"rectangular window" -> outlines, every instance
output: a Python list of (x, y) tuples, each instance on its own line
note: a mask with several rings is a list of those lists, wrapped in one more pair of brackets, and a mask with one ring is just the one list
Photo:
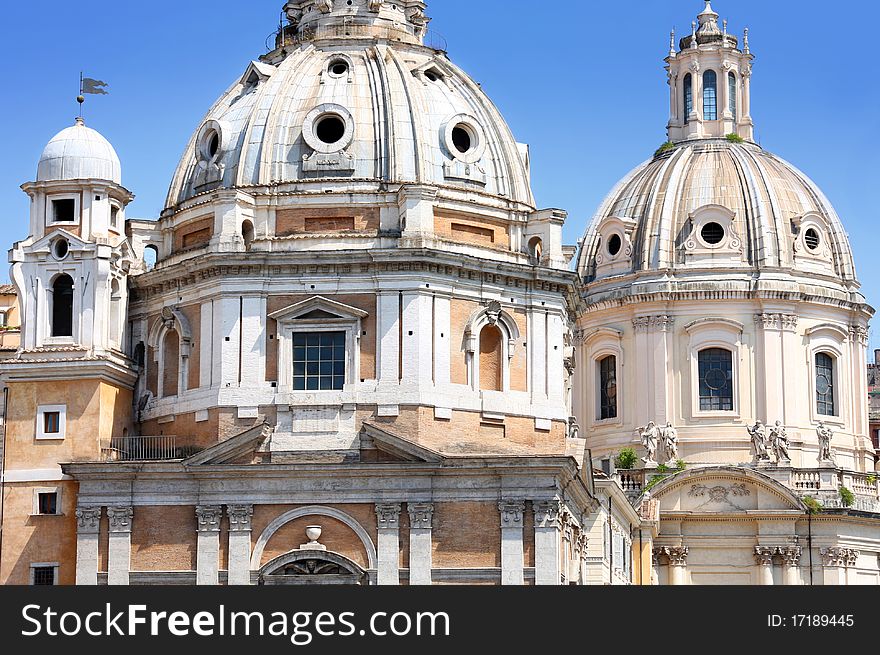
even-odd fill
[(54, 586), (56, 583), (56, 566), (36, 566), (32, 568), (32, 585), (37, 586)]
[(60, 434), (60, 412), (49, 411), (44, 413), (44, 434)]
[(331, 332), (293, 333), (293, 390), (298, 391), (317, 391), (342, 390), (345, 384), (346, 370), (345, 332)]
[(818, 414), (828, 416), (836, 416), (834, 381), (834, 358), (830, 355), (826, 353), (818, 353), (816, 356), (816, 379), (815, 379), (817, 402), (817, 410)]
[(110, 212), (110, 225), (114, 228), (118, 227), (118, 219), (119, 209), (113, 205)]
[(55, 492), (42, 492), (38, 494), (38, 514), (43, 515), (58, 515), (58, 494)]
[(616, 357), (612, 355), (604, 358), (599, 362), (600, 373), (599, 377), (600, 387), (600, 419), (603, 420), (613, 419), (617, 417), (617, 394), (616, 371)]
[(733, 411), (732, 370), (732, 352), (719, 348), (714, 348), (701, 351), (698, 356), (700, 411)]
[(76, 201), (72, 198), (66, 198), (64, 199), (55, 199), (51, 201), (52, 207), (52, 216), (53, 222), (76, 222), (75, 212), (76, 208)]

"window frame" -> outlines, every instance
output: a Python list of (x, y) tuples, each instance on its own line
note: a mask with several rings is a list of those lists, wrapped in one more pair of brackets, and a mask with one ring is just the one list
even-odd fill
[[(743, 324), (731, 319), (710, 316), (695, 320), (685, 326), (685, 330), (690, 336), (688, 347), (690, 395), (691, 399), (690, 418), (694, 420), (709, 419), (721, 419), (725, 421), (737, 420), (750, 410), (748, 406), (749, 394), (743, 395), (740, 386), (742, 367), (748, 368), (748, 364), (743, 361), (744, 351), (742, 342), (744, 329)], [(732, 410), (701, 410), (700, 397), (699, 352), (716, 348), (731, 351), (731, 376)]]
[[(619, 366), (617, 354), (612, 353), (601, 356), (594, 360), (596, 368), (597, 383), (596, 394), (596, 399), (597, 403), (596, 414), (597, 420), (603, 422), (616, 420), (619, 416), (620, 412), (619, 399)], [(610, 359), (613, 359), (613, 372), (615, 381), (616, 391), (613, 403), (614, 416), (605, 416), (605, 405), (604, 401), (605, 393), (605, 388), (603, 364)]]
[[(817, 416), (823, 419), (840, 420), (840, 393), (838, 389), (839, 371), (839, 358), (836, 353), (830, 351), (826, 348), (820, 348), (815, 350), (812, 355), (812, 406), (814, 411)], [(818, 386), (817, 384), (820, 366), (818, 361), (820, 356), (825, 356), (830, 359), (831, 379), (831, 397), (832, 413), (830, 414), (820, 411), (820, 404)]]
[(689, 118), (694, 109), (693, 84), (693, 76), (691, 73), (687, 73), (684, 78), (682, 86), (683, 92), (683, 125), (689, 125)]
[[(36, 418), (36, 426), (35, 439), (42, 441), (63, 441), (66, 437), (66, 415), (67, 405), (42, 405), (37, 407)], [(56, 433), (47, 433), (45, 430), (45, 414), (56, 412), (59, 414), (59, 431)]]
[[(33, 489), (33, 497), (32, 516), (63, 516), (62, 507), (62, 487), (43, 487)], [(40, 496), (50, 494), (55, 495), (55, 513), (42, 513), (40, 507)]]
[[(733, 411), (734, 405), (733, 372), (733, 363), (734, 353), (730, 348), (714, 346), (712, 347), (704, 347), (697, 351), (697, 391), (700, 413), (728, 413)], [(729, 378), (726, 383), (729, 389), (729, 397), (720, 395), (716, 396), (711, 394), (712, 388), (707, 386), (710, 392), (709, 396), (702, 395), (703, 387), (703, 374), (702, 370), (704, 362), (702, 357), (709, 353), (720, 353), (726, 353), (729, 357)], [(710, 403), (715, 404), (716, 398), (719, 405), (723, 405), (729, 400), (730, 408), (728, 409), (722, 407), (705, 409), (703, 408), (704, 398)], [(708, 370), (724, 370), (713, 368)], [(708, 364), (712, 364), (716, 362), (708, 362)]]
[[(52, 194), (46, 197), (45, 222), (46, 227), (67, 226), (80, 226), (82, 217), (81, 202), (81, 198), (79, 193), (63, 193), (59, 194)], [(70, 221), (59, 221), (55, 219), (55, 201), (74, 200), (74, 213), (73, 211), (74, 220)]]
[[(577, 368), (576, 373), (579, 386), (576, 397), (575, 415), (586, 416), (588, 425), (595, 428), (623, 425), (626, 408), (625, 398), (626, 390), (623, 384), (624, 355), (622, 346), (623, 332), (610, 328), (599, 328), (586, 337), (581, 348), (584, 365)], [(602, 419), (599, 401), (599, 361), (608, 356), (616, 357), (617, 397), (617, 416), (612, 419)]]
[[(345, 377), (348, 367), (348, 353), (346, 347), (347, 336), (344, 330), (323, 330), (307, 331), (296, 329), (291, 332), (292, 346), (291, 353), (293, 358), (292, 363), (292, 384), (294, 393), (302, 393), (322, 391), (331, 391), (340, 392), (345, 390)], [(299, 336), (311, 336), (313, 335), (321, 336), (330, 335), (340, 335), (344, 352), (342, 359), (344, 369), (341, 376), (333, 372), (326, 376), (319, 370), (318, 374), (313, 375), (308, 372), (308, 364), (317, 364), (320, 369), (321, 365), (327, 361), (335, 366), (338, 361), (335, 357), (336, 344), (334, 343), (329, 346), (334, 353), (330, 360), (323, 360), (319, 354), (319, 359), (313, 362), (308, 359), (308, 348), (315, 347), (321, 349), (329, 347), (320, 342), (317, 346), (304, 345), (307, 349), (306, 359), (302, 362), (306, 368), (302, 377), (296, 374), (296, 351), (298, 347), (296, 341)], [(321, 380), (327, 377), (331, 378), (333, 386), (329, 389), (320, 388)], [(319, 387), (313, 390), (308, 387), (309, 381), (315, 377), (318, 381)], [(304, 388), (297, 388), (296, 384), (298, 376), (303, 378)], [(335, 380), (340, 377), (344, 378), (342, 386), (337, 388)]]
[(733, 71), (729, 71), (727, 76), (728, 92), (728, 105), (727, 110), (730, 112), (732, 120), (737, 121), (738, 119), (738, 110), (739, 94), (738, 87), (739, 85), (737, 75)]
[[(58, 586), (59, 572), (60, 564), (57, 562), (43, 562), (39, 563), (30, 563), (29, 586), (38, 586), (35, 581), (36, 577), (36, 569), (46, 569), (50, 568), (53, 569), (53, 581), (52, 586)], [(51, 585), (39, 585), (42, 586), (49, 586)]]
[[(851, 412), (848, 403), (840, 401), (851, 396), (849, 380), (841, 376), (841, 369), (846, 367), (849, 333), (841, 327), (827, 322), (811, 327), (805, 332), (809, 342), (805, 362), (809, 377), (809, 395), (808, 399), (810, 416), (813, 423), (823, 422), (841, 429), (847, 426)], [(836, 389), (835, 400), (835, 408), (837, 415), (820, 414), (818, 410), (816, 382), (816, 356), (820, 353), (825, 353), (831, 356), (834, 361), (832, 386)]]

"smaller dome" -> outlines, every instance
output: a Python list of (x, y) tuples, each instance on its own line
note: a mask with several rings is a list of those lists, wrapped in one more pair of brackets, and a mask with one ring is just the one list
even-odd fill
[(86, 126), (81, 118), (77, 118), (74, 126), (64, 129), (53, 138), (45, 148), (40, 158), (37, 175), (37, 182), (88, 179), (108, 180), (121, 185), (121, 164), (118, 156), (112, 145), (98, 132)]

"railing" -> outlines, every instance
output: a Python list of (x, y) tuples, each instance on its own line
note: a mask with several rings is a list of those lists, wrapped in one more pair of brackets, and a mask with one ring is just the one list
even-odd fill
[(808, 471), (801, 470), (792, 472), (791, 485), (796, 491), (810, 491), (819, 490), (821, 486), (821, 477), (819, 471)]
[(112, 437), (110, 447), (104, 449), (104, 461), (151, 461), (180, 459), (182, 454), (176, 443), (177, 439), (173, 436), (161, 435), (163, 436), (138, 436)]

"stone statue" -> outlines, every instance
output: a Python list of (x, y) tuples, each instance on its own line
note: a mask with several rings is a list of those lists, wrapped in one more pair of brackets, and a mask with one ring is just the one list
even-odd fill
[(671, 422), (667, 422), (666, 426), (660, 430), (660, 435), (668, 466), (674, 466), (679, 458), (677, 447), (678, 435), (677, 431), (673, 426)]
[(638, 428), (643, 445), (646, 451), (646, 456), (641, 459), (647, 465), (656, 465), (655, 457), (658, 443), (658, 434), (659, 430), (654, 421), (650, 421), (647, 426)]
[(570, 417), (568, 427), (568, 439), (580, 439), (580, 430), (579, 426), (575, 417)]
[(767, 439), (766, 428), (760, 420), (757, 420), (753, 427), (747, 427), (747, 431), (749, 432), (755, 452), (755, 457), (758, 462), (767, 461), (770, 459), (767, 447)]
[(776, 457), (778, 463), (785, 461), (790, 462), (790, 457), (788, 447), (789, 445), (786, 428), (777, 420), (774, 426), (771, 427), (769, 436), (771, 447)]
[(820, 464), (824, 462), (829, 462), (836, 465), (835, 455), (831, 445), (834, 433), (833, 429), (820, 421), (818, 425), (817, 430), (819, 441), (819, 454), (818, 459)]

